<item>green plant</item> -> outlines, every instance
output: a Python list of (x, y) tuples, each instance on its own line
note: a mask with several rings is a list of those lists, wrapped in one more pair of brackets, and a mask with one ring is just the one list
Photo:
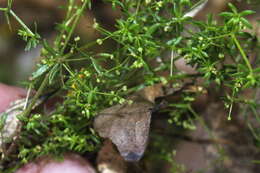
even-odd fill
[[(210, 14), (206, 22), (194, 20), (190, 17), (185, 16), (186, 9), (193, 7), (189, 0), (167, 0), (155, 1), (127, 0), (123, 1), (115, 0), (107, 0), (106, 3), (110, 3), (113, 8), (121, 11), (121, 18), (116, 20), (115, 31), (109, 31), (95, 20), (93, 27), (103, 36), (92, 42), (81, 42), (80, 37), (75, 34), (75, 29), (86, 9), (91, 9), (91, 1), (85, 0), (78, 2), (74, 0), (69, 0), (64, 8), (66, 12), (66, 17), (56, 28), (58, 33), (54, 42), (50, 44), (36, 32), (31, 31), (12, 9), (12, 0), (9, 0), (6, 8), (0, 9), (6, 15), (7, 23), (13, 17), (22, 26), (18, 33), (27, 44), (25, 50), (30, 50), (40, 43), (43, 47), (41, 53), (41, 60), (36, 71), (31, 75), (31, 80), (27, 82), (27, 87), (37, 91), (32, 100), (20, 117), (23, 124), (19, 139), (16, 143), (19, 149), (14, 155), (6, 156), (3, 162), (7, 165), (2, 169), (7, 170), (11, 161), (25, 163), (40, 155), (50, 154), (58, 155), (65, 151), (75, 151), (80, 153), (95, 152), (99, 146), (100, 140), (92, 128), (93, 118), (103, 109), (115, 104), (127, 102), (126, 96), (148, 86), (158, 83), (168, 84), (181, 83), (185, 79), (195, 80), (200, 77), (204, 79), (203, 87), (207, 87), (213, 83), (220, 88), (228, 86), (223, 100), (228, 110), (228, 120), (231, 120), (232, 110), (235, 103), (248, 104), (254, 111), (256, 107), (254, 100), (243, 99), (239, 93), (246, 89), (259, 87), (260, 67), (251, 64), (248, 58), (251, 47), (258, 43), (256, 37), (243, 30), (247, 28), (252, 29), (250, 24), (244, 17), (254, 13), (249, 10), (239, 12), (233, 5), (229, 4), (231, 11), (221, 13), (220, 16), (224, 19), (221, 25)], [(55, 111), (47, 117), (44, 112), (37, 114), (31, 114), (34, 105), (41, 95), (45, 93), (48, 88), (60, 88), (60, 93), (65, 93), (63, 103), (58, 104)], [(187, 127), (193, 128), (191, 121), (183, 121), (176, 116), (181, 116), (186, 112), (193, 112), (191, 104), (196, 94), (187, 92), (183, 94), (183, 98), (180, 102), (170, 105), (176, 109), (168, 121), (181, 124)], [(198, 73), (194, 75), (183, 74), (174, 66), (173, 61), (183, 57), (188, 64), (196, 68)], [(108, 51), (96, 52), (93, 48), (113, 43), (116, 47)], [(161, 56), (166, 52), (177, 52), (177, 56), (165, 57)], [(161, 63), (155, 63), (159, 56)], [(163, 76), (159, 72), (169, 72)], [(82, 65), (75, 65), (79, 60)]]

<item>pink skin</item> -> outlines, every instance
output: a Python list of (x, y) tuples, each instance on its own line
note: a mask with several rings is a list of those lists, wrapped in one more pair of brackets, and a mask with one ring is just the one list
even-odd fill
[[(64, 160), (60, 161), (57, 161), (47, 156), (41, 158), (36, 161), (29, 163), (25, 165), (21, 168), (16, 171), (16, 173), (70, 173), (94, 173), (96, 172), (92, 167), (89, 162), (80, 156), (76, 154), (70, 153), (68, 153), (64, 155)], [(20, 99), (26, 97), (26, 90), (19, 88), (5, 85), (0, 83), (0, 113), (2, 112), (9, 107), (10, 103), (18, 99)]]
[(0, 83), (0, 113), (2, 112), (9, 107), (10, 103), (18, 99), (20, 99), (26, 97), (26, 90), (19, 88), (5, 85)]
[(59, 161), (55, 160), (49, 157), (45, 157), (40, 159), (37, 161), (30, 163), (19, 169), (16, 173), (95, 173), (95, 171), (87, 161), (80, 156), (76, 154), (68, 153), (70, 154), (65, 154), (64, 159), (65, 160)]

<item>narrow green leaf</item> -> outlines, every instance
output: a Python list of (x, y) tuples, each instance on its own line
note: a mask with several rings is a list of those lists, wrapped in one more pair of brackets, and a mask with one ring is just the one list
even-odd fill
[(38, 67), (37, 71), (32, 73), (32, 78), (35, 79), (40, 76), (46, 72), (47, 72), (47, 70), (51, 67), (49, 65), (45, 64), (43, 65), (39, 68)]
[(232, 3), (228, 3), (228, 5), (233, 12), (233, 13), (237, 13), (237, 9)]
[(245, 10), (241, 12), (240, 15), (241, 16), (245, 16), (253, 14), (255, 14), (255, 11), (249, 10)]
[(219, 16), (227, 18), (231, 18), (233, 15), (233, 13), (229, 12), (223, 12), (219, 14)]
[(253, 28), (249, 21), (247, 19), (243, 18), (241, 18), (241, 23), (242, 21), (243, 25), (250, 29), (252, 29)]
[(90, 57), (91, 61), (93, 65), (93, 66), (98, 74), (102, 74), (102, 68), (97, 62), (94, 58)]

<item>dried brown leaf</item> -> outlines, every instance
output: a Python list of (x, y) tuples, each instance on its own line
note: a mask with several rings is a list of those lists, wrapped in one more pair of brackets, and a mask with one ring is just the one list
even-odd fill
[(137, 161), (141, 159), (145, 150), (148, 140), (149, 132), (150, 128), (151, 114), (153, 106), (151, 102), (147, 101), (140, 96), (134, 95), (136, 96), (131, 97), (134, 103), (130, 104), (126, 103), (121, 105), (119, 104), (111, 107), (104, 110), (95, 118), (94, 123), (94, 127), (102, 138), (109, 138), (117, 147), (121, 155), (125, 160), (130, 161)]

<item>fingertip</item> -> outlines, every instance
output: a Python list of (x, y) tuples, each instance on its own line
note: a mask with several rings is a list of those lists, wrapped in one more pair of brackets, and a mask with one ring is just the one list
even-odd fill
[(64, 160), (60, 161), (55, 160), (47, 156), (41, 158), (34, 162), (29, 163), (24, 166), (15, 172), (16, 173), (65, 173), (96, 173), (96, 172), (89, 162), (80, 156), (76, 154), (70, 154), (65, 154), (64, 156)]
[(18, 99), (20, 99), (26, 97), (26, 90), (24, 89), (12, 86), (10, 86), (0, 83), (0, 113), (2, 112), (9, 107), (10, 103)]

